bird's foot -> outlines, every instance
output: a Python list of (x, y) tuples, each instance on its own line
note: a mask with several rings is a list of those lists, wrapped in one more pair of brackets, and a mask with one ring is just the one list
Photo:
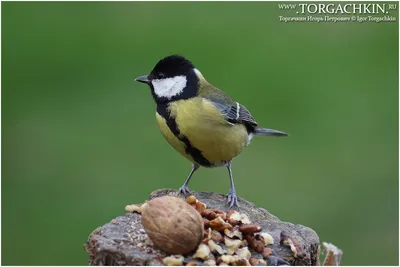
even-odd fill
[(238, 201), (235, 189), (230, 189), (230, 190), (227, 197), (228, 199), (227, 203), (229, 206), (231, 208), (235, 206), (239, 207), (238, 202)]
[(184, 185), (178, 190), (178, 193), (186, 196), (186, 195), (190, 194), (190, 190), (189, 190), (188, 186)]

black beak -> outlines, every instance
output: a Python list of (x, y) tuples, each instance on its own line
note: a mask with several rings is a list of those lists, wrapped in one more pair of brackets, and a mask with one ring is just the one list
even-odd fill
[(149, 82), (150, 84), (149, 78), (148, 80), (148, 75), (146, 75), (138, 77), (134, 80), (136, 81), (148, 84)]

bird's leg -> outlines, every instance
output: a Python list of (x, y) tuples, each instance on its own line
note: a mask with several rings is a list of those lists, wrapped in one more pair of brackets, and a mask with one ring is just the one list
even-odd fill
[(188, 186), (188, 184), (193, 174), (200, 166), (201, 165), (195, 164), (194, 165), (193, 163), (192, 168), (187, 178), (182, 187), (180, 187), (179, 192), (181, 194), (187, 195), (186, 194), (190, 193)]
[(231, 161), (229, 161), (227, 165), (228, 173), (229, 171), (230, 183), (231, 187), (228, 194), (228, 204), (231, 209), (234, 205), (235, 206), (239, 207), (234, 184), (231, 167)]

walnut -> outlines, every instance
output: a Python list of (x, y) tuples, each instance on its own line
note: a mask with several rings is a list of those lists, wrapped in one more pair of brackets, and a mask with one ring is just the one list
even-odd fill
[(196, 210), (183, 200), (179, 198), (171, 196), (164, 196), (148, 201), (142, 212), (142, 223), (149, 237), (156, 247), (170, 254), (181, 254), (183, 255), (189, 253), (197, 248), (203, 238), (203, 221), (200, 215)]

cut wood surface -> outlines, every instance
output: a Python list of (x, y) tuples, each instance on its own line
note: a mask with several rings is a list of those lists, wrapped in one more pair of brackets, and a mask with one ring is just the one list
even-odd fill
[[(86, 244), (86, 249), (89, 254), (89, 265), (163, 265), (163, 260), (168, 254), (154, 247), (153, 243), (149, 238), (141, 222), (141, 214), (137, 213), (126, 213), (125, 215), (117, 217), (110, 222), (98, 228), (91, 233)], [(275, 216), (269, 213), (266, 209), (258, 207), (240, 197), (238, 211), (247, 215), (252, 222), (261, 226), (262, 232), (266, 232), (273, 237), (274, 243), (268, 246), (272, 251), (272, 255), (265, 259), (268, 265), (318, 265), (318, 260), (320, 243), (318, 235), (310, 228), (302, 225), (282, 221)], [(206, 204), (208, 208), (218, 209), (227, 212), (229, 209), (226, 204), (226, 196), (220, 194), (209, 192), (191, 192), (200, 201)], [(169, 189), (160, 189), (151, 193), (150, 199), (168, 195), (178, 196), (177, 191)], [(206, 264), (202, 261), (185, 256), (183, 264), (190, 263), (200, 265)], [(252, 257), (257, 258), (257, 252), (252, 251)]]

